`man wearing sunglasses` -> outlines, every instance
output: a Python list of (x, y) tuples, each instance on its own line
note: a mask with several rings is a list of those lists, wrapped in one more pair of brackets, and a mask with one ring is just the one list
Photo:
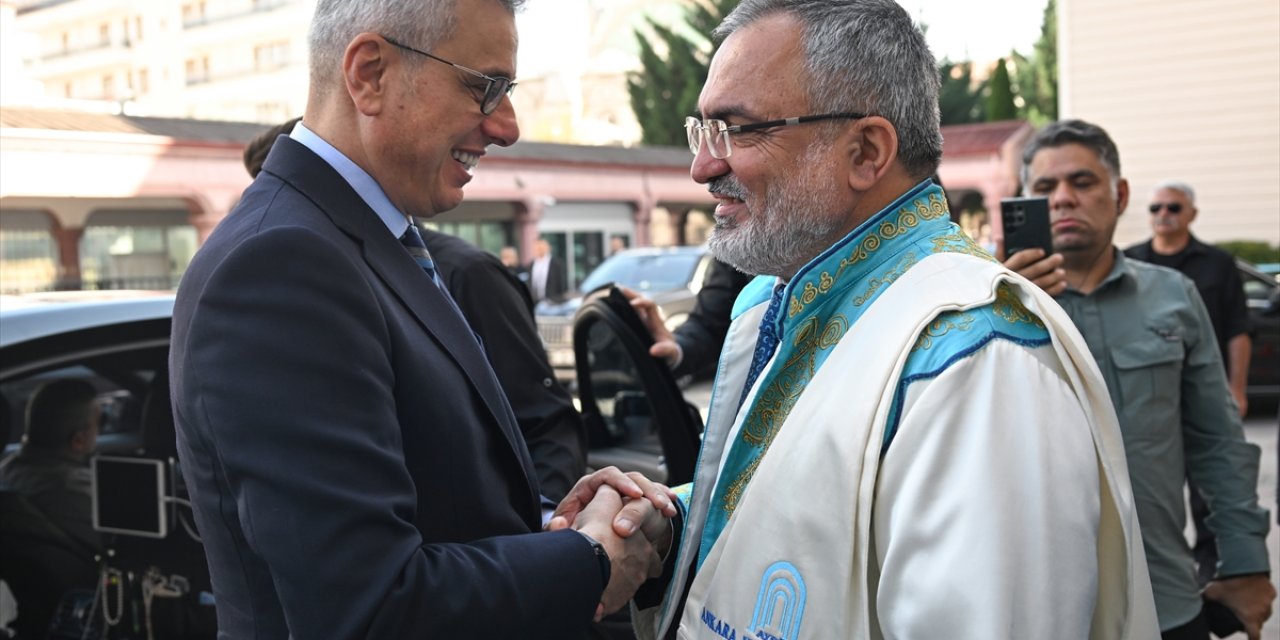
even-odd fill
[(1207, 308), (1227, 371), (1230, 388), (1241, 418), (1247, 414), (1247, 379), (1252, 345), (1247, 304), (1242, 283), (1233, 258), (1229, 253), (1200, 241), (1191, 233), (1190, 228), (1198, 213), (1195, 203), (1194, 189), (1184, 182), (1167, 181), (1156, 186), (1148, 207), (1153, 237), (1147, 241), (1125, 249), (1125, 256), (1178, 270), (1193, 280)]
[(676, 513), (662, 488), (609, 468), (577, 483), (592, 498), (569, 528), (543, 533), (538, 482), (525, 442), (479, 340), (456, 305), (410, 216), (427, 218), (456, 207), (489, 145), (512, 145), (520, 134), (508, 95), (516, 83), (516, 0), (319, 0), (310, 33), (310, 92), (303, 120), (273, 144), (257, 178), (195, 256), (179, 288), (174, 314), (170, 370), (179, 451), (210, 568), (220, 635), (237, 638), (581, 638), (598, 615), (619, 608), (661, 561), (650, 542), (670, 527), (655, 504)]
[[(718, 200), (710, 246), (717, 258), (756, 278), (739, 294), (720, 360), (695, 480), (678, 491), (686, 514), (661, 579), (646, 584), (636, 599), (641, 637), (722, 638), (1150, 638), (1154, 617), (1118, 433), (1101, 381), (1064, 315), (1045, 294), (996, 263), (951, 222), (943, 192), (931, 179), (941, 158), (936, 60), (907, 12), (893, 0), (744, 0), (714, 32), (722, 40), (699, 99), (699, 114), (684, 123), (693, 155), (691, 175)], [(654, 336), (670, 339), (653, 309), (636, 300)]]

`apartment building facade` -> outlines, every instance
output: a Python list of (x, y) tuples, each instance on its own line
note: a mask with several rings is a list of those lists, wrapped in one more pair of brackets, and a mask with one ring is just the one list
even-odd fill
[(65, 100), (116, 103), (123, 112), (131, 114), (235, 121), (278, 122), (300, 114), (305, 107), (308, 53), (306, 35), (315, 0), (45, 0), (19, 5), (16, 10), (16, 29), (28, 38), (29, 47), (22, 52), (26, 74), (41, 83), (44, 101)]

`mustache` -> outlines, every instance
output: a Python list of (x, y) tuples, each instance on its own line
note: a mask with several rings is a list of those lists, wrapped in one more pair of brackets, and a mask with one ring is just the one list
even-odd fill
[(750, 193), (736, 178), (731, 175), (727, 175), (716, 178), (708, 183), (708, 192), (715, 195), (719, 195), (741, 200), (746, 200)]

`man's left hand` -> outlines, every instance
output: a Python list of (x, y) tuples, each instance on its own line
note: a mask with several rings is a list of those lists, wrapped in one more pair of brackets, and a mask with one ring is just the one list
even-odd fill
[(1276, 597), (1276, 590), (1266, 575), (1250, 575), (1222, 579), (1211, 581), (1204, 589), (1205, 598), (1220, 602), (1228, 607), (1242, 623), (1249, 640), (1260, 640), (1263, 623), (1272, 615), (1272, 602)]
[[(660, 514), (667, 518), (675, 516), (677, 512), (674, 502), (678, 497), (664, 485), (652, 481), (637, 472), (624, 473), (615, 467), (607, 467), (580, 479), (560, 503), (545, 527), (547, 531), (555, 531), (573, 525), (577, 516), (592, 500), (601, 486), (610, 486), (625, 498), (635, 499), (646, 498)], [(637, 517), (637, 504), (619, 512), (614, 524), (615, 531), (622, 537), (628, 537), (643, 524), (643, 516)]]

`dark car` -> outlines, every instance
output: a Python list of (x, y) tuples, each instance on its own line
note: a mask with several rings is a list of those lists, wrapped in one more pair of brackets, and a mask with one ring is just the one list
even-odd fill
[[(123, 629), (149, 628), (162, 637), (211, 638), (216, 634), (206, 561), (180, 484), (166, 373), (173, 298), (172, 293), (95, 291), (0, 297), (0, 433), (8, 456), (19, 447), (27, 402), (37, 387), (52, 379), (79, 379), (94, 385), (101, 414), (97, 453), (93, 461), (94, 521), (106, 553), (73, 544), (55, 524), (8, 487), (0, 487), (0, 578), (9, 584), (18, 602), (18, 637), (43, 637), (53, 621), (51, 637), (114, 637)], [(144, 582), (149, 592), (164, 592), (149, 608), (124, 610), (116, 603), (140, 601)], [(111, 603), (110, 611), (99, 606), (90, 614), (92, 602)], [(111, 579), (132, 574), (133, 580)]]
[(586, 277), (579, 288), (581, 293), (574, 293), (565, 301), (541, 301), (535, 310), (537, 325), (550, 362), (561, 380), (574, 379), (573, 323), (575, 315), (582, 304), (583, 295), (613, 282), (644, 294), (654, 300), (662, 311), (668, 328), (673, 329), (683, 324), (694, 307), (697, 294), (705, 280), (713, 257), (704, 246), (638, 248), (621, 251), (602, 263)]
[(1241, 260), (1237, 260), (1238, 271), (1243, 283), (1253, 330), (1252, 337), (1252, 348), (1247, 391), (1251, 405), (1256, 401), (1274, 402), (1280, 399), (1280, 284), (1275, 277)]

